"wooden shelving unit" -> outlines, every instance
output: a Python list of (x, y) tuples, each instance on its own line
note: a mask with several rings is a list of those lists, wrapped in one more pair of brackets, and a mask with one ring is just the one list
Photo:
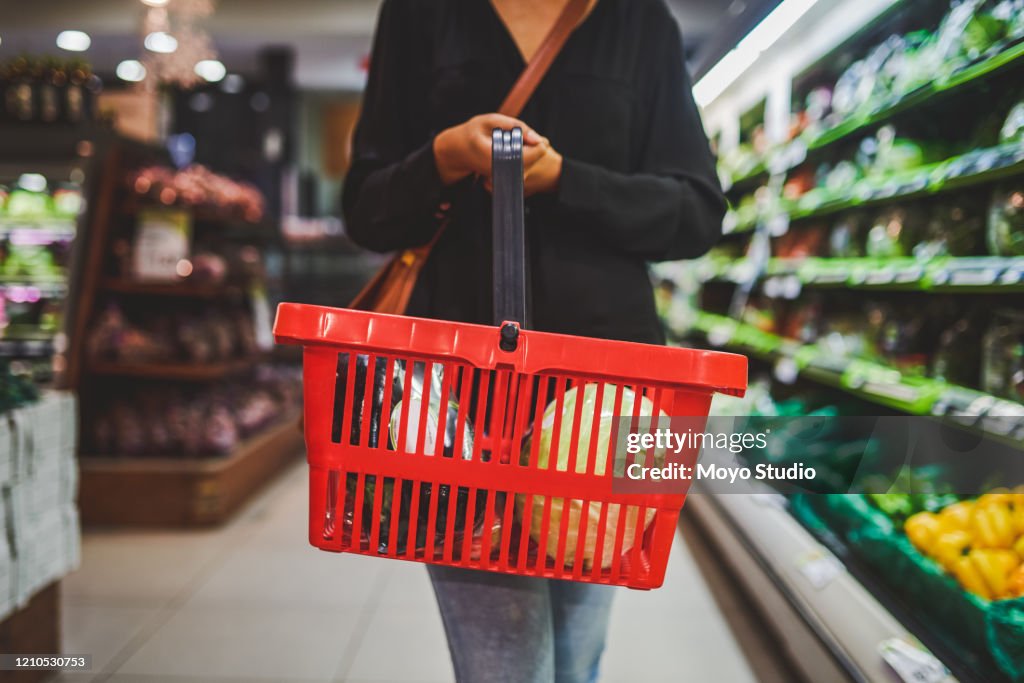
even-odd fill
[[(226, 303), (243, 306), (249, 290), (244, 282), (211, 283), (198, 281), (161, 282), (141, 281), (115, 275), (114, 242), (131, 238), (137, 212), (154, 206), (129, 195), (122, 181), (127, 170), (141, 164), (167, 163), (164, 150), (116, 144), (105, 157), (100, 186), (92, 202), (93, 210), (80, 290), (80, 304), (74, 318), (68, 372), (86, 410), (103, 410), (107, 400), (138, 385), (141, 391), (158, 392), (173, 386), (192, 392), (243, 375), (271, 357), (269, 353), (205, 363), (174, 361), (136, 363), (91, 359), (85, 351), (85, 339), (104, 300), (122, 301), (125, 310), (151, 307), (155, 311), (204, 309)], [(195, 457), (168, 455), (145, 457), (110, 454), (80, 453), (81, 472), (79, 502), (83, 524), (137, 527), (191, 527), (221, 524), (274, 475), (300, 455), (303, 441), (297, 412), (245, 440), (226, 456)], [(191, 209), (195, 235), (218, 245), (270, 245), (279, 239), (276, 226), (268, 222), (253, 223), (203, 208)]]
[(191, 382), (204, 382), (213, 381), (240, 374), (251, 368), (259, 359), (243, 358), (243, 359), (197, 364), (184, 362), (154, 363), (118, 363), (114, 362), (94, 363), (88, 368), (89, 375), (112, 377), (126, 377)]
[(197, 283), (186, 281), (170, 283), (137, 281), (125, 278), (115, 278), (103, 278), (99, 288), (104, 292), (145, 296), (176, 297), (202, 299), (217, 299), (222, 297), (236, 295), (240, 292), (239, 288), (221, 284)]
[(82, 457), (79, 499), (83, 524), (143, 527), (194, 527), (211, 526), (224, 522), (252, 495), (285, 467), (296, 461), (301, 450), (303, 439), (297, 414), (293, 414), (244, 442), (229, 457), (204, 459), (102, 457), (87, 455)]

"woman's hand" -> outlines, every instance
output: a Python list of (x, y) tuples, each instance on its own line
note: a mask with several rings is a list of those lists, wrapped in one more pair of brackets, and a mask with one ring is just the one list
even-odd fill
[(550, 144), (549, 140), (542, 137), (537, 144), (524, 147), (523, 155), (524, 169), (524, 195), (529, 196), (535, 194), (553, 192), (557, 190), (561, 175), (563, 157)]
[[(472, 174), (489, 179), (492, 171), (492, 133), (495, 128), (509, 129), (516, 127), (522, 128), (524, 139), (524, 157), (530, 148), (539, 146), (544, 139), (523, 122), (511, 117), (493, 113), (476, 116), (462, 124), (444, 130), (435, 137), (433, 144), (435, 160), (442, 182), (446, 185), (451, 185)], [(541, 159), (538, 155), (535, 163)]]

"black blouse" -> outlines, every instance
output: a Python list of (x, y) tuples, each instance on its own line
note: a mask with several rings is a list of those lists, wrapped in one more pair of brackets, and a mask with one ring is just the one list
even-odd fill
[[(656, 315), (647, 262), (699, 257), (719, 239), (725, 203), (685, 67), (680, 33), (663, 0), (600, 0), (568, 42), (519, 118), (549, 139), (565, 159), (558, 192), (530, 197), (526, 203), (531, 325), (532, 329), (653, 343), (665, 340)], [(381, 10), (361, 119), (355, 132), (352, 167), (344, 185), (343, 206), (349, 236), (367, 249), (389, 251), (427, 243), (439, 228), (438, 205), (450, 201), (450, 223), (427, 263), (410, 301), (410, 315), (491, 324), (491, 229), (489, 196), (479, 183), (469, 179), (449, 188), (442, 187), (431, 148), (434, 135), (475, 115), (495, 111), (525, 65), (514, 40), (488, 0), (385, 0)]]

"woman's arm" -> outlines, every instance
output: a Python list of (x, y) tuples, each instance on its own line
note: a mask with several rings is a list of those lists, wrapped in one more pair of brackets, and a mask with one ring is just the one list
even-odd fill
[(385, 0), (379, 19), (363, 107), (353, 142), (353, 162), (343, 188), (343, 207), (348, 233), (357, 244), (376, 251), (389, 251), (427, 244), (440, 227), (439, 212), (444, 187), (453, 185), (473, 175), (488, 179), (491, 172), (491, 142), (493, 128), (523, 128), (526, 161), (536, 154), (542, 138), (520, 120), (494, 113), (481, 115), (432, 136), (422, 123), (428, 119), (422, 110), (427, 100), (423, 79), (415, 76), (419, 61), (416, 38), (424, 33), (424, 18), (414, 16), (407, 0)]
[(432, 141), (422, 127), (421, 109), (425, 100), (417, 88), (415, 47), (418, 43), (415, 18), (410, 15), (409, 3), (398, 0), (385, 0), (382, 6), (375, 36), (368, 81), (359, 122), (353, 140), (353, 162), (344, 183), (342, 205), (348, 233), (357, 244), (376, 251), (389, 251), (426, 244), (440, 227), (436, 215), (441, 199), (443, 185), (435, 160)]
[(640, 143), (634, 173), (619, 173), (591, 164), (567, 158), (563, 159), (556, 192), (559, 207), (600, 234), (603, 239), (615, 247), (648, 260), (668, 260), (700, 256), (718, 241), (726, 206), (698, 110), (691, 93), (692, 82), (685, 68), (681, 38), (674, 20), (666, 14), (654, 35), (664, 36), (661, 40), (652, 42), (648, 67), (652, 78), (650, 86), (639, 92), (641, 99), (635, 111), (644, 113), (647, 119), (639, 121), (630, 134)]

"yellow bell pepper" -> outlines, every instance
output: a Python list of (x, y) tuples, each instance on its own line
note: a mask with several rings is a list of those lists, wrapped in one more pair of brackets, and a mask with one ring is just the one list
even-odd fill
[(1014, 531), (1019, 536), (1024, 535), (1024, 500), (1019, 504), (1014, 504), (1012, 508), (1012, 515)]
[(952, 571), (971, 544), (972, 538), (968, 532), (960, 530), (954, 530), (939, 534), (933, 541), (930, 556), (946, 569)]
[(973, 514), (974, 504), (972, 501), (964, 501), (947, 506), (938, 513), (938, 517), (944, 531), (962, 530), (967, 531), (971, 529), (971, 518)]
[(997, 488), (979, 497), (976, 502), (977, 507), (987, 507), (991, 505), (1011, 505), (1014, 500), (1014, 494), (1004, 488)]
[(1012, 547), (1017, 537), (1014, 527), (1014, 523), (1009, 506), (1004, 503), (990, 501), (983, 506), (979, 504), (972, 517), (972, 527), (975, 538), (975, 546), (981, 548), (1003, 548), (1008, 549)]
[(960, 556), (951, 568), (952, 572), (962, 587), (966, 590), (985, 599), (991, 600), (992, 597), (987, 584), (974, 562), (967, 556)]
[(1012, 572), (1008, 580), (1008, 597), (1013, 598), (1017, 598), (1024, 597), (1024, 564), (1021, 564)]
[(1014, 549), (1020, 558), (1024, 561), (1024, 535), (1021, 535), (1016, 541), (1014, 545)]
[(934, 541), (941, 530), (941, 524), (937, 516), (930, 512), (919, 512), (909, 517), (904, 524), (904, 530), (912, 544), (920, 551), (926, 555), (930, 553)]
[(1013, 504), (1018, 507), (1024, 507), (1024, 485), (1021, 485), (1014, 488), (1012, 495)]
[(999, 549), (975, 549), (970, 552), (968, 556), (985, 581), (992, 599), (1000, 600), (1009, 596), (1009, 586), (1011, 573), (1020, 565), (1019, 559), (1014, 551)]

